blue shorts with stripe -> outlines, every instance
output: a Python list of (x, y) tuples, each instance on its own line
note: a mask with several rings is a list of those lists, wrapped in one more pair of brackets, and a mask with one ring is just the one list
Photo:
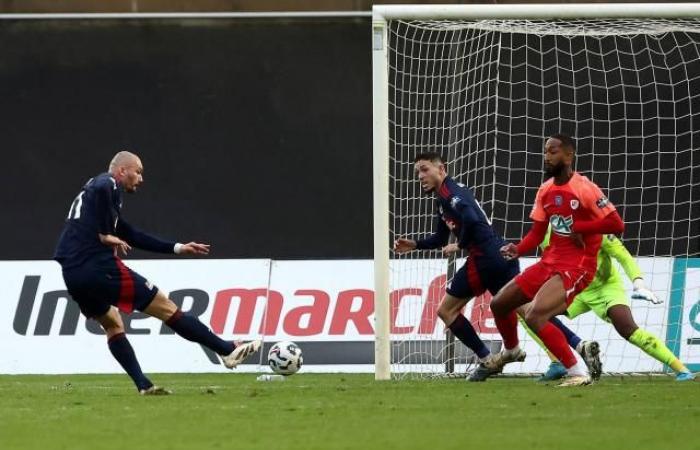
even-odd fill
[(159, 290), (142, 276), (124, 265), (121, 259), (110, 254), (100, 254), (87, 260), (79, 266), (73, 266), (63, 269), (63, 277), (70, 296), (78, 304), (81, 311), (87, 318), (94, 318), (104, 315), (112, 306), (116, 306), (121, 312), (130, 313), (136, 310), (143, 311), (151, 302)]
[(491, 258), (470, 255), (463, 266), (456, 272), (446, 291), (449, 295), (461, 299), (469, 299), (480, 295), (488, 290), (493, 296), (504, 286), (520, 272), (519, 263), (517, 259), (509, 261), (499, 257)]

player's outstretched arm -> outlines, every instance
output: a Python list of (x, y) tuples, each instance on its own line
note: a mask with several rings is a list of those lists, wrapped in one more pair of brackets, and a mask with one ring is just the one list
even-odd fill
[(617, 211), (613, 210), (603, 218), (586, 221), (576, 221), (571, 228), (574, 233), (585, 234), (621, 234), (624, 230), (624, 222)]
[(393, 248), (394, 252), (399, 253), (406, 253), (411, 251), (415, 249), (417, 245), (415, 240), (413, 240), (401, 237), (395, 240)]
[(166, 241), (139, 230), (120, 218), (117, 222), (116, 231), (116, 236), (127, 242), (134, 247), (149, 251), (160, 253), (174, 253), (174, 250), (176, 242), (172, 241)]
[(625, 247), (621, 240), (613, 235), (608, 235), (603, 238), (601, 249), (614, 258), (620, 263), (629, 279), (633, 284), (633, 292), (631, 296), (634, 299), (645, 300), (657, 305), (663, 302), (646, 286), (643, 276), (643, 272), (636, 262), (634, 258)]
[(516, 245), (512, 243), (507, 244), (500, 249), (503, 257), (508, 260), (513, 259), (526, 254), (535, 249), (543, 240), (546, 234), (548, 226), (548, 222), (544, 221), (534, 221), (533, 225), (527, 234), (523, 238), (520, 243)]
[(449, 239), (450, 230), (449, 228), (439, 215), (436, 215), (434, 228), (436, 232), (426, 238), (418, 240), (413, 240), (402, 237), (398, 238), (394, 243), (394, 251), (398, 253), (404, 253), (415, 249), (422, 250), (427, 250), (441, 248), (447, 244)]
[(208, 255), (210, 250), (210, 245), (194, 242), (190, 242), (186, 244), (175, 244), (175, 254), (194, 255)]
[(643, 277), (643, 273), (641, 269), (637, 264), (634, 258), (626, 248), (620, 239), (613, 235), (605, 235), (601, 245), (601, 250), (617, 260), (620, 264), (631, 281)]

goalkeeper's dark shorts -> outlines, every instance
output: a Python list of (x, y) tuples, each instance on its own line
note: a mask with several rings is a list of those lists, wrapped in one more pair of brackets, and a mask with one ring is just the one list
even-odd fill
[(136, 310), (143, 311), (151, 302), (157, 293), (159, 289), (142, 276), (129, 268), (119, 258), (109, 254), (101, 254), (87, 260), (79, 266), (72, 266), (63, 270), (63, 277), (70, 296), (79, 306), (82, 313), (89, 318), (99, 317), (107, 313), (111, 306), (116, 306), (121, 312), (130, 313)]
[(461, 299), (469, 299), (480, 295), (488, 290), (493, 296), (504, 286), (520, 272), (519, 263), (517, 259), (507, 261), (499, 256), (496, 258), (488, 258), (477, 255), (470, 255), (463, 266), (456, 272), (452, 280), (448, 285), (446, 292), (452, 296)]

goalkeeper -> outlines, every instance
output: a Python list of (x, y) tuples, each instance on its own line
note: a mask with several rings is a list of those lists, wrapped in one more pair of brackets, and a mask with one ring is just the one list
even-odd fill
[[(694, 380), (694, 376), (657, 336), (639, 327), (632, 316), (629, 302), (619, 273), (612, 263), (612, 257), (618, 261), (633, 284), (632, 299), (642, 299), (658, 305), (662, 302), (645, 285), (642, 272), (632, 256), (618, 238), (613, 235), (605, 235), (598, 256), (598, 266), (594, 279), (588, 287), (574, 298), (565, 313), (568, 318), (572, 319), (591, 310), (599, 317), (614, 326), (619, 335), (659, 362), (668, 366), (676, 372), (676, 381)], [(598, 348), (591, 349), (589, 345), (558, 320), (551, 320), (566, 335), (569, 345), (580, 353), (584, 358), (594, 379), (599, 378), (603, 368), (598, 360)], [(540, 380), (553, 380), (566, 376), (566, 369), (547, 351), (553, 362)], [(550, 231), (549, 229), (541, 245), (543, 249), (549, 245)], [(594, 360), (598, 361), (597, 365), (590, 366)], [(526, 327), (531, 336), (531, 331)]]

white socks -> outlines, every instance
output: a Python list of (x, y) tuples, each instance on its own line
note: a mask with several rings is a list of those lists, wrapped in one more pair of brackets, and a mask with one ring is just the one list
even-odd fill
[(573, 366), (569, 368), (567, 368), (567, 372), (569, 376), (589, 376), (589, 373), (587, 368), (585, 364), (581, 361), (577, 360), (576, 364)]

